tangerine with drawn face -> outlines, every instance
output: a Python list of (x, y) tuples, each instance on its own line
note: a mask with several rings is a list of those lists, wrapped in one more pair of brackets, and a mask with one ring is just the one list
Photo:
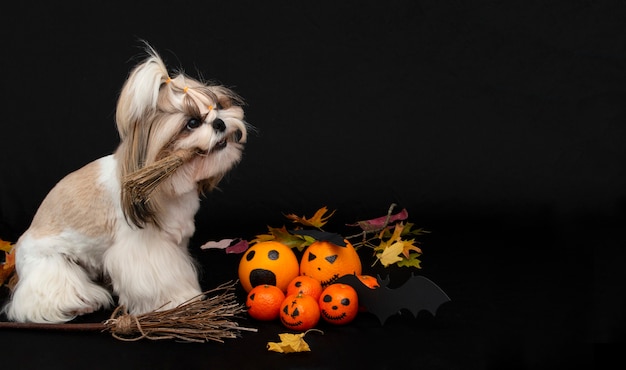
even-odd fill
[(360, 275), (362, 271), (361, 261), (355, 248), (346, 240), (346, 246), (341, 246), (325, 241), (317, 241), (308, 246), (303, 253), (300, 265), (300, 274), (312, 277), (320, 281), (323, 287), (327, 287), (341, 277), (348, 274)]
[(316, 326), (320, 319), (320, 309), (317, 302), (312, 296), (300, 293), (287, 296), (281, 305), (280, 314), (280, 320), (284, 326), (290, 329), (298, 331), (305, 331)]
[(322, 319), (331, 324), (340, 325), (346, 324), (352, 321), (356, 316), (359, 310), (358, 296), (356, 290), (351, 286), (346, 284), (336, 283), (328, 286), (322, 293), (318, 302)]
[(304, 275), (300, 275), (295, 278), (288, 284), (287, 291), (287, 295), (295, 294), (300, 293), (312, 296), (317, 301), (323, 290), (323, 288), (320, 281), (309, 276)]
[(258, 242), (252, 246), (245, 252), (240, 261), (238, 271), (239, 280), (246, 292), (250, 292), (255, 286), (268, 284), (276, 286), (285, 292), (290, 281), (299, 275), (299, 266), (297, 257), (291, 248), (284, 244), (274, 241)]

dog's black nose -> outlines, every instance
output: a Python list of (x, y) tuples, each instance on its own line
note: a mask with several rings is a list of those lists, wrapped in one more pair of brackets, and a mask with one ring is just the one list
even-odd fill
[(218, 118), (212, 122), (212, 126), (217, 132), (221, 132), (225, 131), (226, 127), (224, 121)]
[(236, 142), (240, 142), (242, 138), (243, 134), (244, 133), (240, 130), (236, 130), (234, 134), (234, 139), (235, 137)]

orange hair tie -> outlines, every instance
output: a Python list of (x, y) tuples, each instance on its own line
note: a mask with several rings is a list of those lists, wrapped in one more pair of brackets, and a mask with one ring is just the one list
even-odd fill
[(184, 93), (186, 94), (189, 88), (186, 86), (185, 86), (183, 90)]
[(207, 107), (209, 110), (210, 111), (214, 109), (213, 105), (208, 105)]
[(173, 80), (169, 77), (168, 77), (165, 82), (167, 84), (168, 84)]

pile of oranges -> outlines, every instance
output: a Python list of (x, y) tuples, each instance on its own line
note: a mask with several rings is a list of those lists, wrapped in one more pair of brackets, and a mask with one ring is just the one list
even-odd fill
[(240, 282), (247, 293), (246, 304), (248, 315), (254, 319), (263, 321), (280, 320), (285, 327), (293, 330), (304, 331), (315, 327), (321, 319), (331, 324), (342, 325), (351, 322), (356, 316), (359, 310), (357, 291), (349, 285), (336, 282), (341, 276), (349, 274), (361, 276), (362, 271), (361, 262), (355, 249), (348, 241), (344, 247), (324, 241), (316, 241), (305, 249), (300, 262), (291, 248), (274, 240), (256, 243), (246, 251), (240, 261), (238, 273)]

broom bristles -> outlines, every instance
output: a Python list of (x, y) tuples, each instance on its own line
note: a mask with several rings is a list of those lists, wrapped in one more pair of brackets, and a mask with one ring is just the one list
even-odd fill
[(162, 181), (168, 178), (181, 166), (188, 160), (196, 154), (196, 150), (179, 150), (139, 170), (127, 175), (123, 180), (124, 187), (129, 194), (132, 201), (134, 204), (145, 203), (149, 200), (150, 195)]
[[(160, 340), (165, 339), (176, 339), (188, 342), (206, 342), (210, 340), (222, 342), (224, 338), (235, 338), (240, 336), (240, 331), (257, 331), (257, 329), (242, 327), (236, 322), (231, 320), (246, 312), (244, 305), (237, 303), (233, 290), (236, 283), (229, 282), (189, 300), (175, 308), (161, 311), (157, 310), (146, 314), (135, 316), (129, 315), (123, 307), (118, 307), (113, 313), (110, 319), (104, 322), (104, 331), (109, 331), (117, 339), (125, 341), (136, 341), (142, 339)], [(219, 290), (223, 291), (219, 295), (207, 297), (212, 293)]]
[[(244, 305), (237, 303), (233, 290), (237, 283), (231, 281), (191, 299), (172, 309), (152, 312), (136, 316), (127, 313), (125, 309), (121, 306), (116, 309), (107, 321), (95, 323), (66, 323), (62, 324), (38, 323), (0, 322), (0, 329), (43, 330), (55, 330), (71, 332), (80, 331), (92, 331), (109, 332), (114, 338), (124, 341), (137, 341), (143, 339), (157, 340), (172, 339), (188, 342), (202, 342), (215, 341), (223, 343), (225, 338), (233, 338), (240, 337), (242, 331), (257, 332), (255, 328), (240, 327), (234, 319), (240, 318), (246, 310)], [(212, 297), (208, 296), (218, 291), (222, 292)]]
[(147, 223), (152, 223), (158, 226), (159, 222), (153, 205), (150, 201), (150, 197), (153, 192), (162, 182), (170, 177), (176, 170), (197, 153), (195, 149), (188, 150), (179, 150), (171, 153), (165, 157), (153, 163), (125, 176), (122, 182), (122, 204), (126, 217), (134, 224), (141, 227)]

